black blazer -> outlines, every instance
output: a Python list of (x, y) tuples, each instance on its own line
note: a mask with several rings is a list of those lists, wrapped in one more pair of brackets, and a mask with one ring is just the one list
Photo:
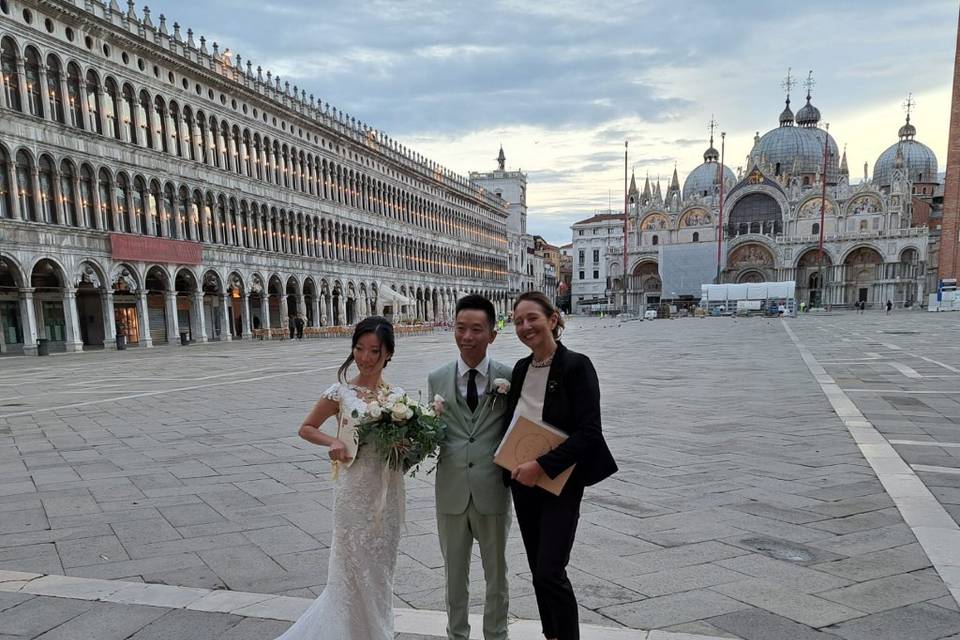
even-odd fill
[[(570, 437), (555, 449), (537, 459), (547, 476), (554, 478), (575, 462), (577, 466), (570, 480), (578, 479), (585, 487), (595, 484), (616, 472), (618, 467), (602, 435), (599, 381), (591, 361), (587, 356), (569, 350), (559, 341), (549, 372), (542, 416), (542, 420), (566, 433)], [(516, 363), (513, 370), (505, 417), (505, 426), (509, 425), (519, 400), (525, 378), (532, 359), (532, 354)]]

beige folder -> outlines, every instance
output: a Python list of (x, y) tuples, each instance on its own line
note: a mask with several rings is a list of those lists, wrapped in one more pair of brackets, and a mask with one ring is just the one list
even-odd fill
[[(522, 416), (516, 416), (510, 425), (495, 453), (494, 458), (495, 463), (511, 472), (521, 464), (538, 458), (556, 447), (568, 438), (566, 434), (552, 426), (534, 421)], [(572, 465), (552, 480), (544, 473), (536, 484), (545, 490), (555, 495), (559, 495), (576, 465)]]

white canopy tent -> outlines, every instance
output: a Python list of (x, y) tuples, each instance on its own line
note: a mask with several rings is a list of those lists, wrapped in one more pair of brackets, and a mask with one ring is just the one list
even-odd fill
[(759, 310), (765, 302), (782, 302), (789, 314), (793, 315), (795, 311), (795, 294), (796, 286), (794, 281), (784, 281), (780, 282), (770, 282), (731, 284), (701, 284), (701, 301), (700, 306), (710, 312), (717, 308), (729, 312), (736, 312), (740, 310)]

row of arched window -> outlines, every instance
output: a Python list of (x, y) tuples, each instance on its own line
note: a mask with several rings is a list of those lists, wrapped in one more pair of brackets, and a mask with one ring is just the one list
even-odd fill
[(63, 159), (59, 162), (43, 153), (35, 163), (30, 152), (21, 148), (14, 157), (0, 144), (0, 217), (89, 229), (113, 231), (239, 247), (362, 265), (389, 267), (431, 274), (502, 280), (506, 277), (506, 261), (467, 251), (439, 247), (418, 240), (245, 199), (150, 178)]
[(83, 72), (78, 62), (70, 61), (64, 66), (57, 55), (50, 53), (44, 62), (36, 46), (27, 45), (22, 56), (14, 38), (5, 35), (0, 41), (4, 107), (217, 168), (417, 226), (430, 231), (493, 247), (506, 246), (505, 227), (458, 209), (446, 206), (266, 135), (228, 123), (217, 116), (136, 88), (130, 83), (107, 76), (102, 80), (93, 68)]

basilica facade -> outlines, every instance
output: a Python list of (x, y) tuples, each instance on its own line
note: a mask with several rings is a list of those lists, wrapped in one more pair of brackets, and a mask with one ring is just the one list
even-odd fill
[[(875, 162), (872, 177), (865, 165), (863, 179), (852, 185), (845, 151), (840, 154), (808, 92), (805, 105), (794, 115), (788, 98), (777, 127), (756, 137), (745, 166), (736, 174), (722, 164), (712, 136), (702, 164), (691, 171), (681, 188), (676, 171), (666, 192), (648, 180), (641, 191), (632, 179), (628, 194), (626, 308), (637, 311), (667, 300), (699, 300), (699, 284), (715, 282), (717, 261), (720, 282), (796, 281), (798, 301), (810, 306), (851, 306), (857, 302), (906, 306), (925, 302), (925, 295), (936, 287), (936, 255), (940, 227), (934, 220), (942, 193), (936, 157), (930, 148), (918, 141), (908, 106), (906, 122)], [(624, 251), (622, 233), (605, 248), (605, 299), (611, 308), (622, 308), (624, 297)], [(698, 257), (710, 266), (685, 292), (663, 290), (663, 276), (672, 256)], [(574, 225), (574, 237), (592, 234), (590, 227), (600, 224), (593, 219)], [(677, 253), (677, 245), (703, 245)], [(597, 303), (596, 295), (586, 295), (587, 302)], [(823, 235), (822, 263), (818, 246)], [(724, 236), (717, 251), (719, 230)]]
[(402, 146), (390, 137), (187, 30), (115, 0), (0, 0), (0, 352), (37, 353), (39, 339), (53, 350), (75, 351), (124, 343), (146, 347), (166, 342), (248, 339), (255, 335), (281, 335), (297, 315), (311, 328), (348, 325), (367, 314), (380, 313), (402, 320), (437, 321), (451, 318), (456, 299), (468, 291), (486, 294), (504, 314), (508, 306), (508, 207), (501, 197)]

